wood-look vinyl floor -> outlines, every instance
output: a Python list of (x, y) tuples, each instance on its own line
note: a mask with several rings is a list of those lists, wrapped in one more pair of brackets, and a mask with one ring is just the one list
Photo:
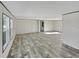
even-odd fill
[[(16, 37), (14, 41), (8, 56), (8, 58), (19, 58), (17, 57), (22, 58), (29, 58), (33, 57), (36, 58), (78, 58), (79, 56), (79, 50), (78, 50), (67, 45), (61, 42), (59, 43), (57, 43), (59, 41), (56, 41), (55, 45), (56, 43), (62, 45), (63, 46), (61, 46), (59, 51), (55, 50), (57, 51), (55, 53), (54, 47), (52, 50), (51, 46), (48, 46), (48, 43), (46, 44), (44, 44), (48, 41), (47, 40), (49, 41), (48, 42), (51, 42), (51, 41), (48, 40), (47, 37), (48, 36), (44, 37), (46, 36), (39, 34), (34, 35), (36, 34), (29, 35), (31, 34), (24, 34), (22, 35), (16, 35)], [(61, 41), (59, 38), (56, 38), (60, 36), (59, 34), (58, 36), (55, 35), (51, 37), (54, 37), (55, 40), (59, 39)], [(26, 42), (28, 43), (27, 46), (25, 45), (27, 44), (22, 44), (26, 41), (23, 41), (23, 39), (28, 40)], [(41, 44), (45, 45), (42, 47), (42, 49), (45, 49), (43, 50), (40, 49), (40, 47), (37, 46), (41, 46)], [(46, 54), (45, 51), (43, 51), (47, 49), (49, 52), (49, 54)], [(45, 42), (45, 43), (39, 43), (39, 42), (43, 42), (43, 39), (46, 39)], [(32, 44), (33, 42), (35, 45), (33, 47), (29, 47), (29, 46), (34, 44)], [(29, 48), (31, 49), (26, 52), (27, 48), (28, 50)], [(35, 42), (36, 40), (37, 44), (35, 44)], [(23, 47), (26, 47), (26, 48), (23, 49)], [(30, 42), (31, 44), (29, 45)], [(27, 52), (30, 51), (32, 52)], [(40, 37), (37, 37), (38, 36)], [(38, 39), (39, 38), (41, 39)], [(39, 52), (41, 53), (38, 53)]]

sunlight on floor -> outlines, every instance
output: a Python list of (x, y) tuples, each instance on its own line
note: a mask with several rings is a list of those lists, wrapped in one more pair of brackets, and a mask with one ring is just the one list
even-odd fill
[(44, 34), (62, 34), (59, 32), (44, 32)]

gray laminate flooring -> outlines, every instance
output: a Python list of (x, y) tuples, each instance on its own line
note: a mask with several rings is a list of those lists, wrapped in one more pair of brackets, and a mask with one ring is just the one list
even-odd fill
[(51, 35), (51, 34), (46, 35), (48, 34), (38, 33), (33, 33), (29, 34), (22, 34), (16, 35), (16, 37), (15, 38), (12, 46), (9, 53), (8, 58), (78, 58), (79, 56), (79, 50), (76, 49), (69, 46), (65, 44), (63, 44), (61, 34), (55, 34)]

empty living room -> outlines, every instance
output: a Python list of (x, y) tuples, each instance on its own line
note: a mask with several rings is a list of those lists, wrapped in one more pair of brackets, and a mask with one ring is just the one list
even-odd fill
[(31, 1), (27, 0), (29, 1), (0, 1), (0, 58), (79, 58), (79, 1)]

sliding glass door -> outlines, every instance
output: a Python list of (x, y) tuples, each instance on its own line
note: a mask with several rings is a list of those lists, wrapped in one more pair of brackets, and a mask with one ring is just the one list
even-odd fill
[(7, 45), (10, 40), (10, 18), (6, 15), (4, 13), (2, 19), (3, 17), (2, 21), (3, 20), (2, 22), (3, 26), (2, 24), (3, 30), (3, 37), (2, 42), (3, 40), (2, 44), (3, 42), (3, 51), (5, 49)]

